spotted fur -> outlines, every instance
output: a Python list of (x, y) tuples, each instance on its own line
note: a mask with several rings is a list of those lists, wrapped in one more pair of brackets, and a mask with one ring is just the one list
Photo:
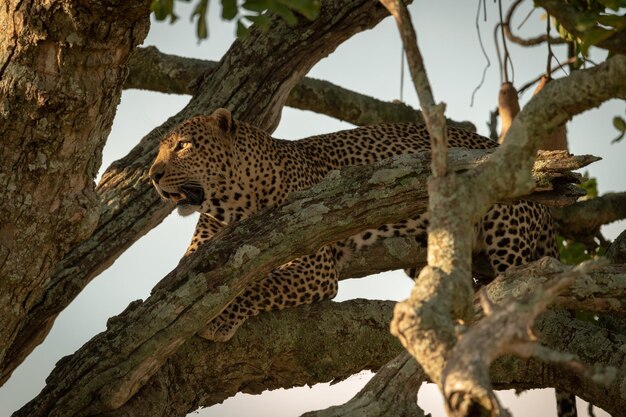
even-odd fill
[[(219, 109), (209, 116), (198, 116), (184, 122), (167, 135), (161, 142), (158, 155), (148, 174), (161, 197), (176, 201), (181, 215), (200, 212), (200, 218), (187, 253), (195, 251), (198, 246), (209, 240), (224, 226), (247, 217), (265, 207), (281, 204), (291, 192), (309, 187), (322, 180), (329, 171), (346, 166), (367, 164), (390, 157), (430, 150), (430, 140), (425, 126), (412, 124), (390, 124), (365, 127), (291, 141), (276, 139), (266, 133), (247, 124), (234, 120), (228, 110)], [(276, 269), (266, 278), (256, 283), (239, 296), (199, 334), (208, 339), (222, 341), (229, 340), (246, 319), (263, 311), (300, 305), (334, 297), (337, 291), (337, 265), (351, 253), (384, 237), (414, 235), (419, 242), (424, 241), (428, 219), (426, 212), (416, 218), (364, 231), (349, 239), (326, 246), (315, 254), (297, 259)], [(494, 270), (501, 272), (513, 265), (519, 265), (546, 255), (556, 256), (554, 228), (548, 210), (541, 205), (521, 201), (510, 205), (496, 204), (477, 226), (476, 250), (486, 253)], [(494, 148), (498, 144), (474, 133), (450, 127), (448, 131), (449, 146), (476, 149)]]

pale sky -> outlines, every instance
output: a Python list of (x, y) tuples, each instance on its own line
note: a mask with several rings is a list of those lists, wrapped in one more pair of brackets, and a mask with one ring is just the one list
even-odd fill
[[(191, 237), (196, 219), (193, 215), (185, 219), (174, 213), (120, 257), (110, 268), (95, 279), (59, 317), (46, 341), (38, 347), (0, 390), (0, 416), (8, 416), (37, 394), (43, 387), (45, 378), (60, 358), (72, 353), (97, 333), (103, 331), (108, 318), (119, 313), (133, 300), (147, 297), (151, 288), (177, 264)], [(479, 47), (474, 20), (477, 2), (446, 1), (430, 2), (418, 0), (410, 7), (436, 100), (447, 102), (447, 116), (459, 120), (471, 120), (477, 127), (480, 134), (488, 134), (486, 123), (490, 111), (496, 107), (500, 81), (491, 33), (497, 17), (497, 7), (491, 2), (487, 3), (488, 22), (480, 20), (481, 32), (491, 63), (484, 86), (477, 92), (474, 105), (470, 107), (470, 95), (480, 80), (485, 62)], [(315, 66), (309, 75), (384, 100), (399, 99), (401, 45), (395, 24), (388, 18), (372, 30), (357, 35)], [(199, 412), (196, 416), (298, 416), (304, 412), (343, 403), (352, 397), (369, 379), (370, 373), (362, 373), (331, 387), (326, 384), (289, 390), (278, 390), (257, 396), (239, 395), (220, 405)], [(610, 146), (611, 140), (617, 135), (610, 122), (615, 115), (624, 115), (626, 106), (623, 101), (612, 100), (599, 109), (587, 112), (568, 124), (570, 151), (577, 154), (590, 153), (604, 158), (587, 169), (598, 180), (601, 193), (626, 190), (626, 165), (623, 160), (626, 142)], [(123, 156), (148, 132), (181, 109), (189, 101), (189, 96), (173, 96), (141, 91), (126, 91), (123, 95), (104, 156), (103, 168)], [(165, 23), (154, 24), (144, 45), (156, 45), (162, 52), (218, 61), (234, 39), (234, 24), (219, 21), (218, 1), (211, 2), (209, 40), (197, 44), (194, 27), (189, 24), (190, 5), (176, 1), (180, 21), (173, 26)], [(392, 272), (369, 278), (342, 282), (337, 300), (361, 297), (399, 300), (408, 297), (411, 283), (401, 272)], [(285, 108), (275, 136), (290, 139), (351, 128), (349, 124), (316, 114)], [(536, 390), (517, 397), (511, 393), (502, 394), (504, 404), (516, 416), (556, 416), (553, 394), (547, 390)], [(545, 67), (546, 47), (523, 49), (511, 45), (516, 86), (541, 74)], [(443, 416), (443, 407), (434, 386), (428, 386), (420, 391), (420, 405), (435, 417)], [(542, 33), (546, 24), (537, 10), (520, 32), (532, 34)], [(403, 92), (404, 101), (417, 108), (418, 103), (407, 71)], [(613, 239), (625, 227), (625, 221), (605, 227), (605, 235)], [(516, 22), (521, 21), (528, 9), (520, 6)], [(527, 93), (521, 99), (525, 103), (531, 94)], [(603, 60), (604, 54), (598, 53), (596, 60)], [(579, 406), (580, 417), (587, 414)], [(562, 49), (556, 48), (564, 62)], [(596, 411), (597, 416), (609, 415)]]

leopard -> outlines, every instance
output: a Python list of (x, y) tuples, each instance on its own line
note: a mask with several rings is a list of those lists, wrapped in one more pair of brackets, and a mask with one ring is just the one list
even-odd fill
[[(200, 217), (185, 256), (193, 253), (202, 245), (210, 241), (226, 226), (242, 220), (264, 208), (281, 205), (291, 193), (308, 188), (322, 181), (330, 172), (344, 167), (371, 164), (384, 159), (431, 150), (430, 136), (425, 125), (410, 123), (379, 124), (314, 136), (297, 140), (285, 140), (272, 137), (269, 133), (234, 118), (230, 110), (221, 108), (211, 114), (194, 116), (175, 127), (161, 140), (156, 158), (147, 175), (163, 200), (174, 202), (180, 215), (185, 216), (198, 212)], [(228, 305), (197, 334), (203, 338), (218, 342), (228, 342), (247, 319), (262, 312), (287, 308), (333, 298), (338, 291), (338, 268), (357, 251), (382, 239), (400, 236), (410, 236), (425, 246), (429, 214), (425, 212), (413, 218), (363, 231), (349, 238), (323, 246), (316, 253), (298, 258), (279, 267), (247, 288)], [(554, 223), (547, 207), (531, 201), (520, 200), (493, 205), (476, 226), (474, 252), (485, 254), (494, 273), (547, 256), (558, 256)], [(498, 146), (497, 142), (470, 131), (447, 126), (448, 146), (469, 149), (492, 149)]]

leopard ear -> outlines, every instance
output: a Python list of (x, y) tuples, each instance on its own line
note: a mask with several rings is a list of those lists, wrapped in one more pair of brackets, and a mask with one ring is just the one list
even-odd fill
[(235, 129), (236, 129), (235, 122), (229, 109), (222, 108), (218, 108), (220, 109), (215, 110), (212, 115), (215, 119), (219, 128), (225, 133), (234, 133)]

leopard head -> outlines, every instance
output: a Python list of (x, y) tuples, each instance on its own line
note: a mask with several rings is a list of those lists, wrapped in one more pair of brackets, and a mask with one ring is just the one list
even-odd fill
[(209, 116), (196, 116), (180, 124), (165, 136), (160, 143), (157, 156), (149, 171), (149, 176), (154, 186), (161, 197), (176, 204), (179, 214), (185, 216), (195, 212), (208, 213), (221, 221), (228, 220), (224, 218), (224, 210), (220, 205), (219, 194), (225, 193), (233, 176), (234, 139), (237, 133), (237, 125), (228, 109), (218, 109)]

